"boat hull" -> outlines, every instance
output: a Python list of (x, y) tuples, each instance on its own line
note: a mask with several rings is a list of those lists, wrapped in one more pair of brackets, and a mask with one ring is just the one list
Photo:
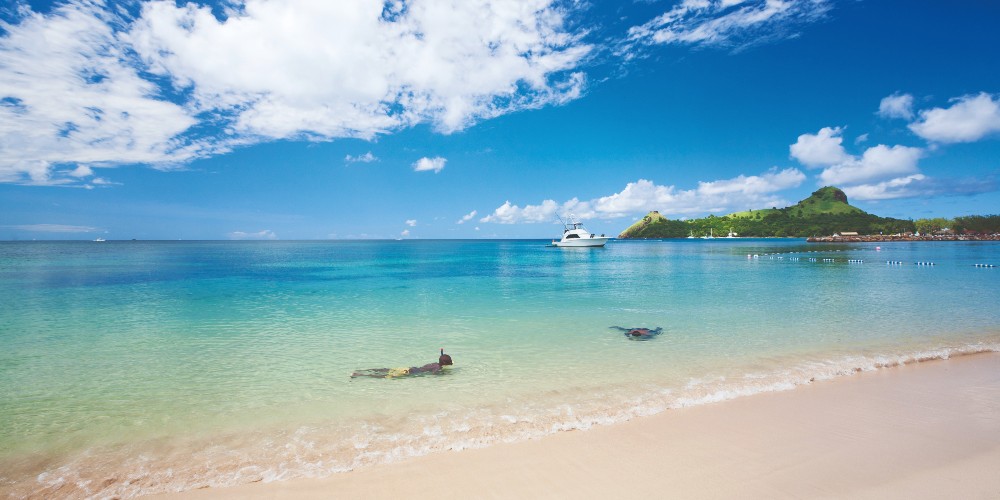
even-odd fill
[(602, 247), (605, 245), (609, 238), (605, 237), (594, 237), (592, 238), (583, 238), (559, 241), (553, 241), (551, 245), (558, 247), (572, 247), (576, 248), (585, 247)]

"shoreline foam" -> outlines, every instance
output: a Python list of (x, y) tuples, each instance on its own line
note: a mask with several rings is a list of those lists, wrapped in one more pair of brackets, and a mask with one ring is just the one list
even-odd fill
[(407, 425), (408, 434), (390, 426), (368, 429), (368, 436), (333, 434), (328, 429), (303, 427), (288, 429), (280, 434), (217, 436), (209, 441), (160, 442), (150, 449), (141, 443), (116, 450), (90, 450), (42, 473), (34, 472), (35, 481), (25, 480), (27, 473), (0, 488), (15, 496), (56, 494), (66, 496), (133, 496), (209, 488), (213, 491), (249, 483), (326, 478), (385, 467), (447, 452), (482, 449), (547, 438), (573, 431), (612, 427), (634, 421), (715, 403), (767, 395), (812, 386), (814, 381), (848, 379), (855, 373), (876, 373), (942, 359), (969, 358), (978, 353), (996, 353), (1000, 348), (997, 344), (972, 344), (963, 348), (945, 347), (894, 355), (849, 356), (836, 361), (811, 363), (759, 373), (745, 372), (741, 378), (690, 379), (684, 388), (676, 390), (653, 389), (642, 396), (603, 400), (598, 404), (554, 405), (542, 403), (519, 412), (506, 409), (479, 410), (479, 414), (414, 416), (401, 417), (397, 425)]
[(535, 498), (672, 497), (874, 497), (996, 497), (1000, 492), (1000, 478), (994, 473), (1000, 466), (1000, 354), (994, 352), (899, 365), (785, 391), (684, 408), (584, 432), (562, 432), (545, 438), (452, 453), (438, 453), (390, 465), (382, 465), (320, 479), (310, 479), (183, 492), (170, 498), (293, 498), (382, 498), (399, 495), (421, 498), (449, 495), (503, 498), (527, 496)]

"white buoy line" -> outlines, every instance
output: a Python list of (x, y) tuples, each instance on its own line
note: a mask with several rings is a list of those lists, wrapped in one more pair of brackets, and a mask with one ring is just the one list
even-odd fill
[[(805, 254), (818, 253), (841, 252), (841, 249), (824, 251), (820, 250), (814, 251), (800, 251), (754, 254), (747, 254), (746, 258), (749, 260), (759, 260), (765, 258), (769, 260), (784, 260), (787, 254), (789, 261), (800, 261), (804, 257), (794, 256), (791, 254)], [(804, 258), (810, 262), (836, 263), (841, 262), (845, 262), (849, 264), (862, 264), (866, 261), (862, 259), (841, 259), (826, 257), (806, 257)], [(937, 263), (926, 261), (916, 261), (911, 265), (927, 267), (937, 266)], [(896, 266), (910, 265), (908, 262), (892, 260), (887, 260), (885, 265)], [(977, 263), (972, 267), (981, 268), (998, 268), (999, 266), (993, 264)], [(881, 247), (877, 247), (874, 251), (881, 251)]]

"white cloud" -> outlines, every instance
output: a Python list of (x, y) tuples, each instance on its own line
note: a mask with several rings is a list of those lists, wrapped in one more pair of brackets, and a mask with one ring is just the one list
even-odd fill
[(82, 178), (93, 176), (94, 174), (93, 170), (89, 167), (85, 165), (79, 165), (75, 170), (66, 173), (71, 177)]
[(405, 223), (406, 225), (411, 227), (415, 227), (417, 223), (417, 220), (410, 219), (412, 220), (406, 220)]
[(862, 201), (881, 200), (913, 197), (926, 193), (922, 185), (928, 178), (922, 174), (914, 174), (907, 176), (893, 179), (873, 184), (867, 184), (847, 187), (843, 189), (846, 195), (851, 199)]
[(29, 224), (25, 225), (12, 225), (0, 226), (5, 228), (30, 232), (53, 233), (89, 233), (101, 231), (96, 227), (87, 226), (57, 224)]
[(555, 0), (443, 0), (320, 2), (305, 0), (246, 0), (217, 18), (207, 6), (163, 0), (143, 2), (137, 16), (101, 1), (69, 0), (43, 15), (22, 8), (0, 38), (0, 182), (43, 184), (79, 184), (79, 177), (67, 174), (81, 165), (90, 168), (142, 163), (165, 169), (244, 145), (287, 138), (321, 140), (351, 137), (370, 138), (427, 122), (446, 134), (506, 113), (566, 102), (581, 96), (587, 79), (578, 69), (593, 50), (580, 33), (570, 32), (566, 7)]
[(571, 72), (592, 49), (565, 30), (565, 13), (550, 0), (472, 0), (389, 2), (370, 0), (346, 2), (316, 2), (304, 0), (248, 0), (225, 20), (218, 20), (209, 9), (191, 3), (178, 7), (172, 0), (145, 3), (141, 18), (131, 30), (130, 41), (155, 72), (171, 77), (179, 86), (191, 88), (199, 109), (240, 109), (232, 122), (237, 133), (278, 139), (311, 133), (323, 137), (369, 137), (427, 121), (444, 133), (462, 129), (477, 121), (514, 110), (535, 107), (575, 97), (583, 85), (582, 76)]
[(410, 231), (407, 229), (408, 230), (404, 230), (400, 233), (400, 237), (401, 236), (405, 237), (410, 235)]
[(789, 147), (791, 157), (797, 160), (807, 167), (824, 169), (819, 176), (821, 183), (827, 185), (859, 184), (899, 177), (918, 173), (918, 162), (924, 155), (924, 149), (899, 145), (889, 146), (880, 144), (869, 148), (859, 157), (847, 153), (842, 144), (842, 127), (825, 127), (816, 134), (804, 134), (799, 136), (796, 142)]
[(806, 166), (812, 168), (834, 165), (849, 160), (851, 157), (842, 146), (842, 127), (824, 127), (816, 134), (803, 134), (798, 137), (795, 144), (790, 145), (790, 156)]
[(919, 173), (875, 183), (844, 187), (845, 193), (852, 199), (867, 201), (906, 198), (924, 198), (938, 196), (966, 196), (997, 191), (999, 187), (996, 177), (954, 178), (932, 178)]
[(735, 194), (746, 196), (762, 195), (799, 186), (806, 176), (799, 170), (791, 168), (778, 171), (776, 167), (759, 176), (750, 176), (740, 175), (731, 179), (708, 182), (699, 182), (698, 194), (702, 196), (725, 196)]
[(594, 202), (595, 211), (605, 217), (620, 217), (632, 214), (641, 214), (655, 209), (662, 213), (690, 215), (708, 212), (719, 212), (732, 209), (742, 209), (749, 206), (772, 206), (785, 203), (773, 195), (774, 192), (798, 186), (805, 179), (805, 175), (797, 169), (787, 169), (779, 171), (775, 168), (759, 176), (749, 176), (741, 175), (731, 179), (706, 182), (699, 182), (697, 189), (687, 190), (679, 190), (674, 186), (659, 186), (647, 180), (640, 180), (634, 183), (629, 183), (623, 191), (612, 195), (600, 198)]
[(349, 154), (345, 156), (345, 162), (350, 163), (359, 163), (357, 162), (366, 163), (370, 163), (378, 160), (378, 158), (373, 155), (371, 151), (369, 151), (362, 155), (354, 156)]
[[(824, 170), (817, 176), (820, 184), (840, 186), (850, 198), (862, 201), (939, 196), (961, 196), (997, 191), (998, 184), (995, 178), (958, 179), (954, 178), (931, 178), (920, 172), (918, 163), (925, 156), (927, 149), (900, 145), (889, 146), (882, 144), (867, 148), (859, 157), (846, 152), (842, 144), (842, 128), (825, 127), (816, 134), (802, 134), (790, 148), (791, 156), (807, 166)], [(919, 112), (919, 120), (909, 124), (909, 128), (928, 141), (945, 143), (975, 141), (1000, 130), (1000, 102), (984, 92), (974, 96), (966, 96), (953, 100), (952, 106), (946, 109), (938, 108)], [(880, 104), (879, 115), (885, 118), (913, 119), (913, 97), (909, 94), (896, 93), (883, 99)], [(855, 145), (867, 142), (869, 134), (863, 134), (855, 140)], [(933, 143), (928, 149), (937, 148)]]
[(898, 145), (890, 147), (881, 144), (867, 149), (860, 159), (854, 158), (839, 164), (830, 166), (820, 174), (820, 178), (824, 184), (833, 185), (854, 184), (918, 173), (917, 163), (924, 153), (922, 149)]
[(511, 224), (524, 222), (533, 223), (554, 221), (559, 206), (554, 200), (544, 200), (540, 205), (528, 205), (522, 208), (511, 204), (509, 200), (495, 210), (492, 214), (482, 218), (479, 222), (491, 222), (505, 224)]
[(105, 187), (115, 185), (122, 185), (118, 182), (113, 182), (103, 178), (98, 177), (94, 177), (89, 183), (84, 186), (89, 189), (95, 187)]
[(912, 131), (925, 140), (942, 143), (974, 142), (988, 135), (1000, 132), (1000, 100), (984, 92), (977, 95), (968, 95), (952, 100), (953, 104), (947, 108), (937, 108), (921, 111), (917, 121), (908, 125)]
[(881, 99), (879, 107), (879, 116), (890, 119), (897, 118), (908, 120), (912, 119), (914, 115), (913, 110), (913, 96), (910, 94), (904, 94), (896, 93)]
[(800, 185), (807, 177), (797, 169), (778, 170), (774, 168), (759, 176), (740, 176), (730, 179), (699, 183), (696, 189), (680, 190), (673, 186), (658, 185), (644, 178), (627, 184), (621, 192), (588, 201), (581, 201), (575, 198), (561, 204), (548, 199), (537, 205), (515, 206), (508, 201), (480, 221), (506, 224), (547, 222), (554, 221), (557, 214), (573, 213), (582, 218), (617, 218), (657, 210), (664, 214), (687, 215), (715, 212), (743, 210), (748, 207), (785, 205), (788, 203), (773, 193)]
[(469, 213), (463, 216), (462, 217), (461, 219), (456, 222), (456, 224), (463, 224), (468, 221), (473, 219), (477, 214), (477, 210), (474, 210)]
[(418, 172), (423, 171), (432, 171), (438, 174), (444, 167), (447, 159), (440, 157), (429, 158), (424, 156), (412, 164), (413, 169)]
[(272, 230), (264, 230), (256, 232), (248, 233), (249, 232), (237, 231), (231, 232), (227, 235), (229, 239), (238, 240), (272, 240), (277, 239), (277, 235)]
[[(737, 50), (758, 44), (794, 36), (794, 29), (801, 24), (815, 21), (824, 17), (831, 7), (826, 0), (685, 0), (646, 24), (629, 29), (629, 39), (630, 43), (663, 44), (677, 44), (731, 47)], [(633, 46), (628, 46), (622, 51), (629, 55), (633, 52)]]
[(189, 160), (205, 153), (203, 144), (178, 138), (197, 122), (191, 110), (160, 98), (158, 86), (142, 78), (129, 51), (113, 27), (123, 21), (96, 2), (80, 1), (56, 7), (51, 14), (43, 15), (22, 10), (18, 24), (3, 25), (4, 34), (0, 39), (0, 182), (51, 185), (78, 183), (86, 168), (130, 163), (143, 163), (163, 166)]

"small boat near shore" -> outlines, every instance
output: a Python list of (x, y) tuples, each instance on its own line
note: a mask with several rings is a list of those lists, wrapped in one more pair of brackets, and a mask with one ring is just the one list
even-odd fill
[(599, 236), (586, 230), (582, 224), (571, 215), (568, 222), (563, 222), (564, 227), (564, 231), (560, 240), (552, 240), (552, 246), (561, 247), (603, 247), (609, 238), (604, 236), (603, 234)]

